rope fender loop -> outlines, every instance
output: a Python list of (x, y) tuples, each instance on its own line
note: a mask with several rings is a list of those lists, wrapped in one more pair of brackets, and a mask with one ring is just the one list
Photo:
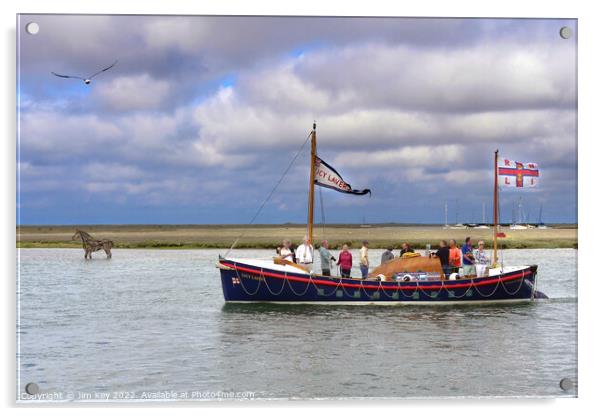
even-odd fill
[(239, 272), (238, 274), (238, 269), (236, 266), (236, 262), (233, 262), (237, 277), (244, 292), (249, 296), (255, 296), (258, 292), (261, 286), (261, 280), (258, 282), (257, 289), (252, 293), (248, 291), (247, 290), (244, 285), (243, 282), (244, 279), (240, 277)]
[(269, 286), (269, 285), (263, 272), (263, 268), (260, 268), (260, 275), (262, 278), (264, 282), (266, 287), (270, 293), (271, 294), (274, 296), (279, 296), (283, 291), (286, 284), (286, 281), (283, 281), (282, 284), (280, 291), (278, 293), (274, 293)]

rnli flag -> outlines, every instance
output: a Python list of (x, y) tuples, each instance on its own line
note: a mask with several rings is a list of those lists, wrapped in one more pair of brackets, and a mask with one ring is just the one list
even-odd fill
[(344, 181), (339, 173), (332, 167), (316, 156), (315, 169), (315, 175), (314, 184), (323, 187), (333, 189), (340, 192), (357, 195), (363, 195), (371, 193), (370, 189), (357, 190), (353, 189), (348, 183)]
[(533, 187), (537, 186), (540, 175), (539, 169), (537, 164), (532, 162), (526, 163), (518, 162), (503, 158), (501, 158), (501, 162), (498, 166), (498, 172), (499, 182), (501, 186), (513, 187), (518, 188)]

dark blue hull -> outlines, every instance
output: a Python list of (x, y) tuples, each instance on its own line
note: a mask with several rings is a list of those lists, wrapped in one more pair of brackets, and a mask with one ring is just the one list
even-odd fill
[(335, 277), (311, 276), (301, 273), (287, 273), (277, 270), (256, 267), (248, 264), (220, 258), (219, 265), (224, 297), (227, 302), (272, 302), (297, 303), (451, 303), (528, 301), (546, 296), (535, 290), (537, 266), (530, 266), (492, 277), (446, 281), (379, 282)]

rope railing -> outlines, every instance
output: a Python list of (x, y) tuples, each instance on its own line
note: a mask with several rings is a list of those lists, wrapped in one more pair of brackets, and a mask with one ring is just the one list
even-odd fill
[[(286, 271), (284, 273), (284, 280), (279, 289), (275, 291), (270, 287), (262, 267), (258, 272), (261, 278), (258, 282), (255, 291), (250, 291), (243, 283), (244, 278), (240, 274), (236, 262), (233, 262), (234, 269), (242, 289), (248, 296), (253, 296), (258, 293), (263, 283), (270, 294), (274, 296), (278, 296), (282, 294), (287, 284), (290, 290), (295, 296), (302, 297), (306, 295), (312, 285), (316, 291), (320, 288), (310, 274), (305, 289), (300, 293), (295, 291)], [(469, 291), (474, 290), (482, 298), (488, 298), (494, 295), (500, 286), (508, 296), (514, 296), (519, 292), (525, 282), (525, 270), (522, 270), (520, 279), (512, 283), (518, 283), (517, 287), (514, 291), (510, 291), (500, 277), (496, 280), (494, 288), (487, 294), (480, 290), (474, 279), (470, 279), (469, 287), (467, 287), (462, 295), (459, 295), (454, 292), (451, 297), (458, 299), (465, 297)], [(401, 283), (397, 282), (395, 291), (401, 292), (401, 297), (406, 298), (412, 298), (416, 292), (420, 293), (431, 298), (435, 298), (439, 296), (441, 292), (446, 291), (449, 298), (450, 290), (442, 284), (437, 290), (426, 290), (421, 287), (419, 283), (413, 285), (412, 294), (405, 295), (406, 289), (401, 289)], [(386, 298), (392, 299), (393, 297), (387, 293), (387, 289), (383, 286), (380, 280), (378, 286), (365, 286), (363, 279), (359, 283), (359, 290), (365, 297), (370, 298), (377, 292), (383, 292)], [(336, 286), (328, 294), (324, 294), (325, 297), (330, 297), (335, 294), (337, 290), (342, 289), (343, 293), (348, 297), (355, 297), (346, 290), (343, 278), (339, 278)], [(532, 289), (532, 297), (536, 289)], [(434, 297), (431, 292), (437, 292)], [(372, 294), (368, 292), (372, 290)]]
[(325, 215), (325, 210), (323, 200), (322, 191), (322, 187), (318, 187), (319, 189), (319, 197), (321, 213), (321, 217), (322, 235), (322, 239), (325, 240), (326, 238), (326, 233), (325, 222), (326, 224)]

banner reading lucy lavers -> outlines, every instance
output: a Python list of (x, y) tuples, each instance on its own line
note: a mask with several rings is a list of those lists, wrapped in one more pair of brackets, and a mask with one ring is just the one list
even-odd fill
[(344, 181), (338, 172), (328, 164), (316, 156), (315, 175), (314, 183), (317, 185), (335, 190), (340, 192), (358, 195), (363, 195), (371, 193), (370, 189), (358, 190), (352, 189), (350, 185)]
[(513, 187), (520, 188), (537, 186), (540, 175), (540, 172), (537, 164), (532, 162), (526, 163), (518, 162), (503, 158), (501, 158), (501, 162), (498, 166), (498, 170), (499, 182), (501, 186)]

